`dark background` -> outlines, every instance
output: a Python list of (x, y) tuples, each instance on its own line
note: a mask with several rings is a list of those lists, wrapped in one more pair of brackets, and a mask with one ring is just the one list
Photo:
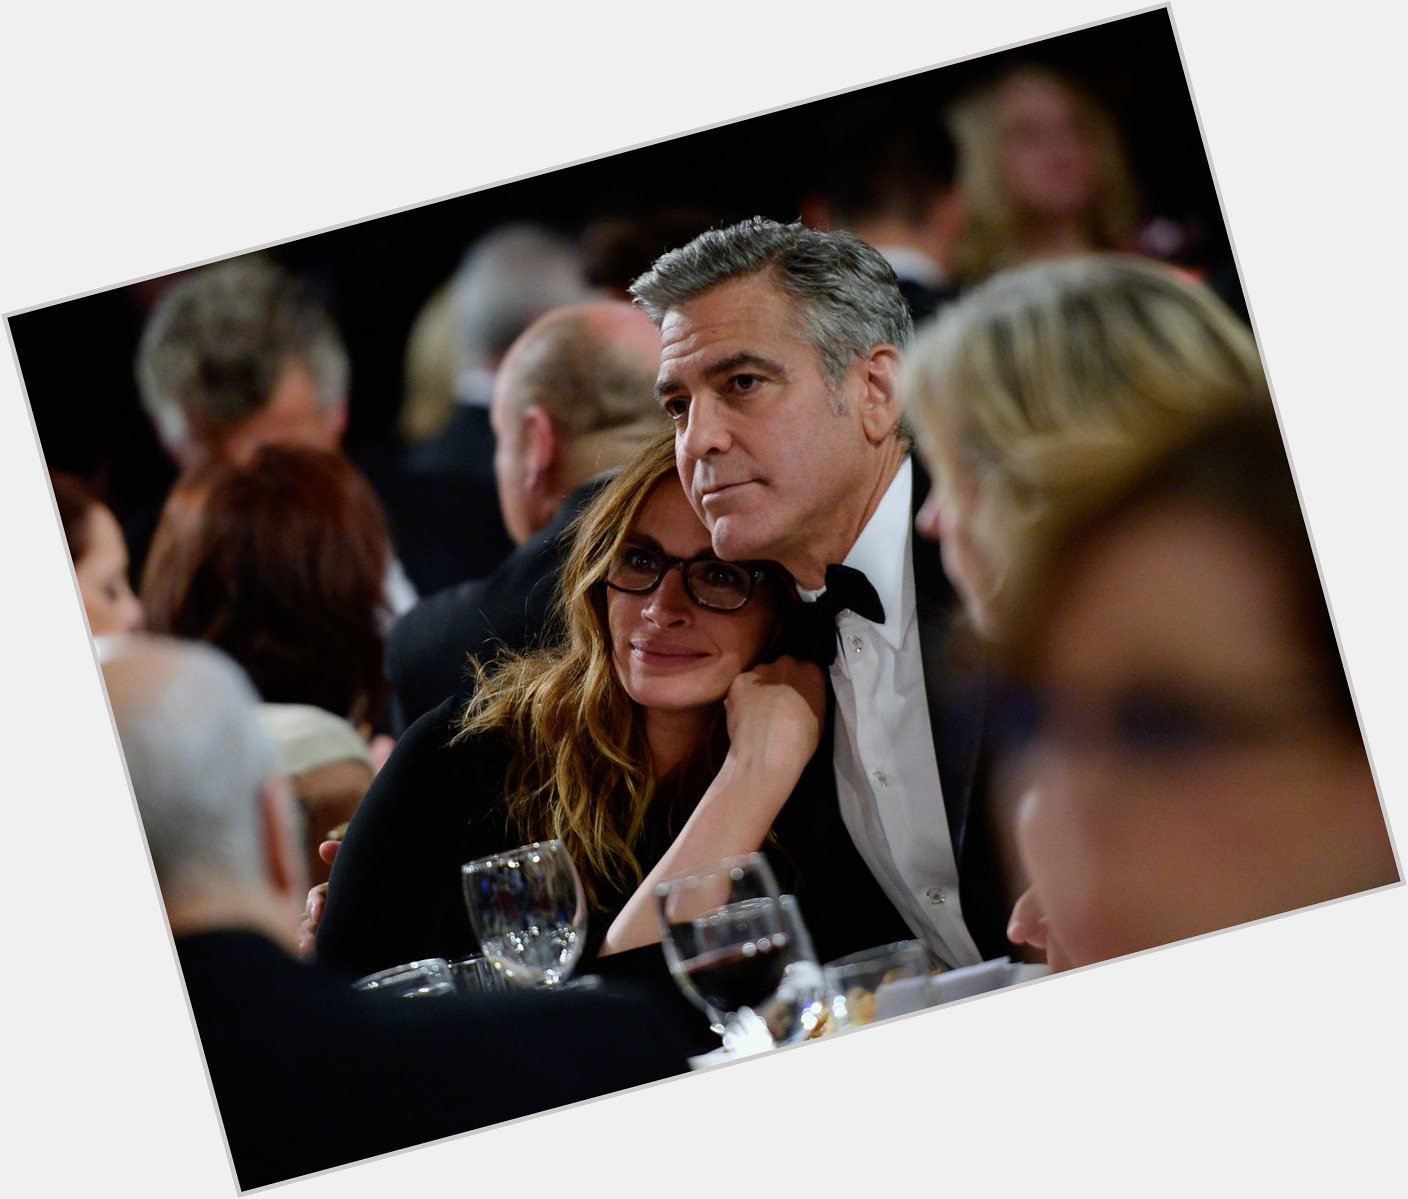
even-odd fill
[[(906, 111), (939, 109), (954, 96), (1018, 60), (1049, 64), (1081, 80), (1117, 116), (1148, 215), (1170, 216), (1195, 236), (1185, 258), (1190, 266), (1218, 269), (1231, 262), (1226, 235), (1168, 14), (1157, 10), (643, 148), (286, 243), (266, 253), (317, 283), (341, 328), (353, 361), (347, 450), (356, 458), (376, 457), (395, 442), (405, 340), (422, 303), (449, 277), (479, 233), (506, 220), (535, 219), (574, 236), (600, 217), (644, 215), (679, 204), (727, 221), (759, 213), (782, 220), (796, 219), (834, 149), (828, 136), (839, 114), (860, 101)], [(175, 476), (140, 407), (131, 363), (145, 315), (172, 275), (11, 316), (11, 330), (47, 465), (83, 476), (104, 490), (120, 519), (159, 501)]]

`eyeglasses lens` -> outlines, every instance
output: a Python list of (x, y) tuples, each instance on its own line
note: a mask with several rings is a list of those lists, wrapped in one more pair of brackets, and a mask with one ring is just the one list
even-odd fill
[(618, 553), (606, 580), (620, 590), (639, 594), (655, 590), (668, 570), (678, 564), (684, 577), (686, 592), (695, 603), (706, 608), (728, 611), (740, 608), (746, 604), (751, 594), (752, 584), (750, 572), (742, 567), (712, 559), (697, 559), (684, 563), (641, 548), (627, 548)]

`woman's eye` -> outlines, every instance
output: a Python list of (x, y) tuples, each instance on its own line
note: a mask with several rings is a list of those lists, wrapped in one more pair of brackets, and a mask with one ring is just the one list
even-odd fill
[(704, 582), (711, 587), (729, 589), (741, 589), (744, 585), (744, 576), (734, 568), (721, 563), (712, 563), (706, 565), (702, 573)]
[(1115, 708), (1114, 732), (1120, 743), (1128, 749), (1144, 753), (1165, 754), (1186, 751), (1221, 740), (1225, 732), (1215, 715), (1194, 702), (1183, 698), (1142, 695), (1135, 694), (1124, 698)]
[(627, 568), (643, 573), (650, 573), (658, 570), (659, 564), (657, 556), (649, 551), (641, 549), (625, 551), (622, 558), (623, 563)]

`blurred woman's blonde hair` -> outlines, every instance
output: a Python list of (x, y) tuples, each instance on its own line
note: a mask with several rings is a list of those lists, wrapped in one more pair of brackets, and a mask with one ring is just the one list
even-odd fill
[(976, 489), (973, 533), (988, 562), (998, 592), (1010, 563), (1030, 549), (1057, 505), (1149, 450), (1218, 411), (1271, 406), (1267, 384), (1252, 333), (1211, 290), (1166, 267), (1123, 254), (1088, 254), (1005, 271), (964, 296), (918, 337), (906, 358), (902, 384), (907, 420), (941, 490), (969, 484)]
[(1035, 81), (1063, 91), (1073, 106), (1082, 131), (1089, 140), (1094, 164), (1093, 199), (1084, 217), (1084, 236), (1088, 250), (1116, 250), (1126, 248), (1137, 230), (1139, 214), (1138, 195), (1120, 132), (1109, 112), (1089, 92), (1065, 76), (1042, 66), (1024, 65), (1013, 68), (956, 100), (945, 114), (958, 149), (958, 185), (966, 201), (967, 223), (953, 254), (950, 272), (956, 282), (970, 284), (1030, 259), (1032, 244), (1040, 234), (1041, 218), (1023, 211), (1005, 183), (1003, 161), (1010, 129), (1004, 106), (1014, 87)]

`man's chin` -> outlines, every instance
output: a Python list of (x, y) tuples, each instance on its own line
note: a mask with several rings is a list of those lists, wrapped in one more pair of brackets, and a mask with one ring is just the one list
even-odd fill
[(710, 533), (714, 552), (719, 557), (727, 561), (741, 561), (770, 557), (757, 534), (756, 525), (743, 515), (730, 514), (705, 523)]

